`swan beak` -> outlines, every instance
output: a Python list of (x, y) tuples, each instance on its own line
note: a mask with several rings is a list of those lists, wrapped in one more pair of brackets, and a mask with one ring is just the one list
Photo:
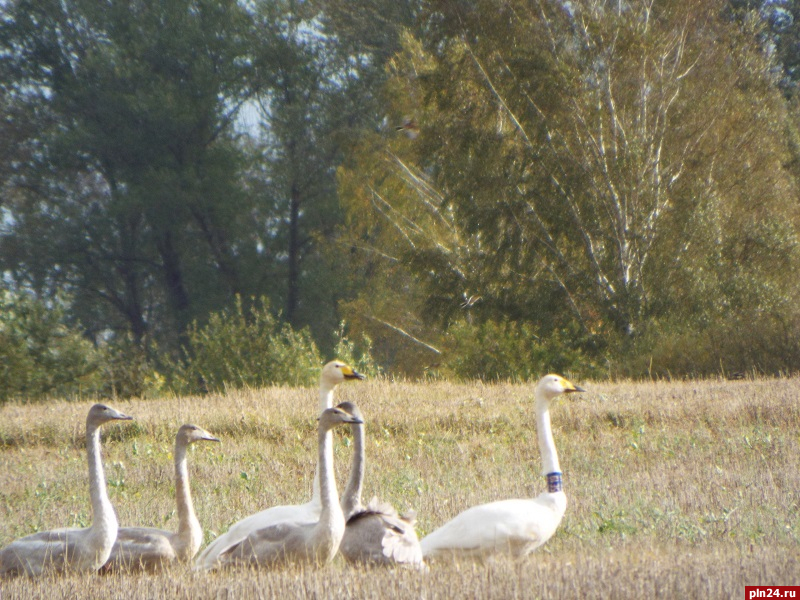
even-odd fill
[(347, 421), (352, 424), (364, 424), (364, 420), (357, 417), (353, 417), (352, 420)]
[(567, 380), (565, 380), (564, 393), (568, 393), (585, 392), (586, 390), (574, 384)]
[(114, 418), (116, 420), (120, 420), (127, 421), (134, 420), (134, 417), (122, 413), (118, 413)]
[(346, 380), (347, 379), (355, 379), (362, 380), (366, 379), (366, 376), (358, 372), (354, 368), (347, 366), (343, 366), (341, 370)]
[(221, 440), (218, 438), (211, 436), (204, 436), (202, 439), (206, 441), (216, 442), (220, 442), (221, 444)]

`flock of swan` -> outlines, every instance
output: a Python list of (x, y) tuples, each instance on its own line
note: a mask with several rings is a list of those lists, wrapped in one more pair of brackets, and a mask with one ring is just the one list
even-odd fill
[[(528, 554), (551, 538), (563, 517), (567, 503), (550, 423), (549, 408), (552, 400), (563, 394), (585, 391), (559, 375), (546, 375), (535, 386), (535, 416), (543, 470), (548, 490), (535, 498), (503, 500), (469, 508), (419, 541), (414, 526), (414, 515), (400, 516), (393, 507), (374, 498), (364, 506), (361, 497), (365, 466), (364, 419), (356, 404), (346, 402), (333, 406), (334, 388), (345, 380), (365, 378), (351, 367), (336, 359), (325, 365), (321, 373), (318, 430), (318, 459), (311, 501), (304, 504), (275, 506), (241, 520), (209, 544), (193, 563), (196, 570), (214, 570), (239, 565), (271, 568), (289, 563), (326, 565), (339, 553), (351, 564), (405, 565), (425, 570), (425, 560), (440, 557), (482, 558), (503, 554), (519, 558)], [(100, 446), (100, 426), (115, 421), (125, 421), (133, 418), (102, 404), (93, 405), (85, 421), (92, 519), (90, 527), (57, 529), (23, 537), (0, 549), (0, 577), (72, 572), (155, 571), (173, 563), (191, 563), (201, 547), (203, 531), (192, 504), (186, 456), (188, 445), (201, 441), (220, 441), (197, 425), (185, 424), (177, 432), (174, 451), (176, 500), (179, 524), (177, 533), (148, 527), (120, 527), (107, 493)], [(332, 429), (347, 424), (351, 429), (354, 451), (351, 469), (344, 493), (339, 497), (334, 475)]]

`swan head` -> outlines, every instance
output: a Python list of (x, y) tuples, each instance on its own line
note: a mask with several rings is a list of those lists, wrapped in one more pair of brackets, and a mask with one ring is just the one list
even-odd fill
[(323, 367), (321, 375), (321, 383), (328, 387), (333, 387), (346, 380), (353, 379), (362, 380), (366, 377), (342, 361), (338, 360), (332, 360)]
[(176, 436), (176, 442), (188, 445), (200, 441), (205, 441), (220, 442), (220, 440), (205, 430), (198, 426), (191, 424), (185, 424), (180, 427)]
[(87, 418), (87, 425), (91, 425), (98, 426), (114, 420), (133, 420), (133, 417), (124, 414), (104, 404), (98, 403), (90, 408)]
[(364, 419), (362, 414), (359, 408), (352, 402), (347, 401), (341, 403), (336, 406), (343, 410), (351, 415), (357, 419), (359, 423), (363, 423)]
[(536, 386), (536, 395), (544, 398), (550, 400), (562, 394), (569, 393), (584, 392), (585, 390), (577, 386), (562, 376), (555, 374), (548, 374), (540, 379)]
[(335, 407), (326, 409), (319, 417), (320, 427), (329, 429), (339, 424), (345, 423), (356, 424), (361, 424), (364, 422), (362, 418), (353, 414), (347, 409), (347, 405), (356, 406), (351, 403), (343, 403)]

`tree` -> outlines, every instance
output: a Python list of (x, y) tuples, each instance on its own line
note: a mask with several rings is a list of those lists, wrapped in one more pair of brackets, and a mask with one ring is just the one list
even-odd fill
[[(530, 322), (542, 338), (566, 329), (590, 348), (633, 343), (654, 319), (674, 312), (693, 313), (712, 248), (737, 247), (751, 237), (747, 222), (786, 224), (787, 232), (759, 239), (791, 257), (797, 216), (786, 192), (794, 185), (782, 165), (788, 156), (782, 126), (786, 110), (753, 30), (744, 30), (724, 17), (725, 3), (657, 2), (613, 3), (589, 0), (569, 4), (508, 2), (500, 8), (489, 2), (426, 2), (426, 38), (420, 43), (410, 38), (398, 59), (390, 87), (397, 94), (396, 115), (414, 114), (421, 129), (417, 140), (366, 141), (357, 184), (353, 173), (343, 193), (353, 214), (371, 206), (372, 217), (353, 241), (373, 248), (372, 261), (382, 253), (411, 276), (420, 305), (411, 307), (419, 323), (443, 327), (464, 319)], [(766, 287), (784, 280), (758, 256), (749, 272)], [(734, 256), (714, 251), (729, 266)], [(370, 292), (364, 293), (367, 305), (378, 306)]]
[[(348, 150), (364, 131), (374, 130), (384, 117), (378, 92), (386, 76), (382, 63), (396, 49), (400, 26), (391, 15), (407, 16), (409, 8), (399, 8), (396, 3), (367, 1), (360, 3), (268, 1), (258, 3), (259, 44), (255, 50), (259, 92), (256, 99), (260, 123), (257, 145), (263, 157), (250, 181), (263, 200), (258, 217), (262, 225), (262, 243), (276, 259), (274, 264), (275, 284), (270, 291), (273, 306), (281, 307), (283, 317), (296, 328), (309, 326), (324, 349), (331, 349), (339, 321), (337, 302), (346, 292), (351, 279), (343, 271), (335, 234), (341, 221), (336, 188), (336, 170)], [(367, 28), (366, 15), (382, 13), (381, 19)], [(365, 42), (362, 36), (368, 29), (371, 36)]]
[(96, 333), (105, 329), (131, 331), (139, 342), (151, 334), (175, 349), (191, 320), (239, 293), (251, 292), (241, 270), (261, 260), (249, 231), (248, 203), (236, 177), (243, 164), (230, 127), (236, 110), (249, 93), (247, 44), (251, 22), (237, 2), (114, 2), (102, 4), (81, 1), (31, 3), (24, 0), (11, 3), (2, 30), (3, 68), (10, 76), (3, 91), (18, 110), (35, 116), (40, 109), (47, 117), (27, 140), (37, 151), (20, 158), (20, 174), (7, 180), (5, 204), (11, 217), (0, 247), (4, 268), (17, 284), (47, 295), (56, 289), (68, 289), (76, 299), (71, 315)]

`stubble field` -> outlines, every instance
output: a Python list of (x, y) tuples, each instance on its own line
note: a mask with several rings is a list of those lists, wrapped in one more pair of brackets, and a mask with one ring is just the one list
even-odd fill
[[(582, 383), (589, 391), (556, 400), (550, 412), (569, 505), (557, 534), (542, 548), (524, 561), (495, 560), (485, 563), (431, 563), (429, 572), (351, 568), (338, 561), (326, 568), (198, 573), (183, 565), (158, 575), (75, 576), (0, 582), (1, 598), (323, 598), (590, 597), (607, 598), (744, 598), (744, 585), (800, 585), (800, 379), (745, 381), (625, 383)], [(222, 444), (196, 444), (189, 456), (194, 504), (209, 541), (242, 517), (276, 504), (302, 503), (310, 497), (314, 468), (317, 391), (306, 387), (234, 391), (225, 395), (112, 402), (112, 406), (137, 418), (135, 422), (105, 426), (102, 436), (108, 490), (121, 524), (176, 528), (171, 444), (181, 423), (192, 422), (222, 438)], [(350, 400), (359, 404), (367, 420), (366, 500), (374, 493), (403, 510), (416, 509), (420, 538), (468, 506), (492, 500), (535, 495), (544, 490), (533, 415), (532, 385), (367, 382), (349, 382), (338, 387), (336, 401)], [(57, 527), (89, 525), (90, 518), (83, 425), (91, 402), (0, 406), (0, 547), (28, 533)], [(351, 455), (347, 429), (340, 429), (335, 438), (337, 477), (343, 483)]]

